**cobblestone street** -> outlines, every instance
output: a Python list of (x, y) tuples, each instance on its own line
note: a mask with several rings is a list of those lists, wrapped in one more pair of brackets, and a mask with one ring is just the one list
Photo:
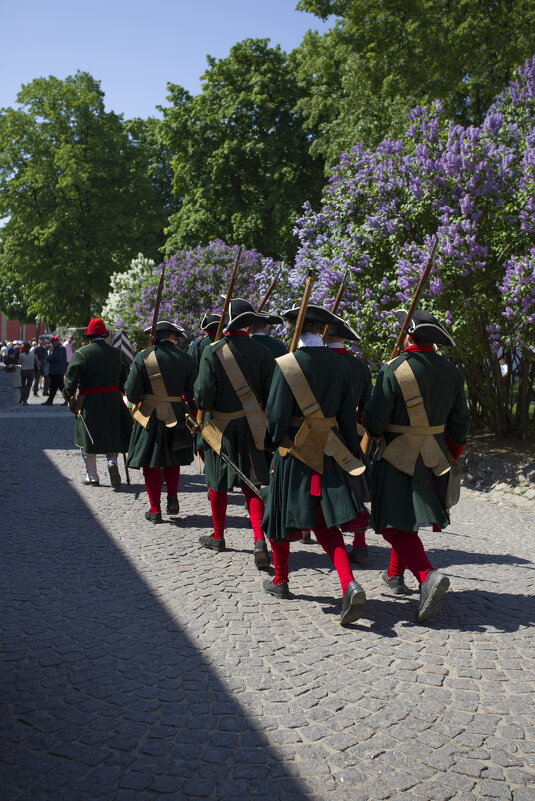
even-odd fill
[(74, 419), (58, 398), (51, 409), (32, 396), (28, 407), (15, 406), (9, 377), (0, 372), (2, 532), (1, 611), (1, 801), (142, 801), (146, 799), (308, 801), (470, 801), (477, 799), (535, 801), (535, 512), (512, 504), (492, 502), (484, 493), (465, 489), (446, 533), (422, 532), (432, 563), (450, 576), (451, 586), (430, 628), (413, 623), (419, 595), (412, 575), (406, 578), (415, 595), (397, 600), (384, 594), (379, 575), (388, 562), (388, 545), (369, 532), (370, 562), (354, 572), (368, 596), (362, 619), (345, 629), (339, 626), (340, 588), (328, 558), (316, 543), (292, 545), (289, 601), (266, 596), (252, 557), (253, 538), (241, 493), (230, 494), (225, 552), (219, 555), (198, 546), (198, 535), (213, 531), (204, 480), (194, 465), (182, 471), (179, 514), (154, 527), (143, 518), (148, 506), (140, 471), (131, 470), (132, 485), (111, 490), (104, 457), (99, 457), (100, 488), (83, 486), (83, 462), (74, 444)]

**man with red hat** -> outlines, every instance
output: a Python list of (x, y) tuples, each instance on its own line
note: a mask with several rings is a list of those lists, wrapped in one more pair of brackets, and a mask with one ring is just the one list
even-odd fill
[[(452, 337), (433, 315), (426, 311), (416, 310), (410, 322), (403, 352), (381, 368), (371, 397), (364, 409), (364, 423), (370, 434), (381, 439), (372, 474), (372, 516), (374, 528), (391, 546), (390, 566), (382, 575), (383, 583), (396, 595), (407, 595), (410, 591), (404, 583), (404, 573), (407, 568), (420, 584), (420, 600), (415, 619), (420, 624), (434, 617), (442, 597), (449, 587), (449, 579), (443, 572), (434, 569), (426, 553), (418, 532), (419, 526), (431, 523), (439, 531), (450, 523), (449, 508), (457, 499), (455, 495), (456, 461), (464, 449), (469, 426), (469, 416), (462, 374), (452, 362), (435, 351), (434, 344), (452, 348), (455, 344)], [(405, 321), (406, 311), (395, 313), (401, 323)]]
[(50, 380), (49, 391), (49, 397), (42, 405), (52, 405), (57, 391), (62, 391), (64, 386), (64, 378), (67, 367), (67, 359), (65, 347), (60, 344), (59, 337), (53, 336), (50, 341), (52, 349), (47, 358), (48, 368), (48, 372)]
[(132, 420), (123, 400), (124, 388), (129, 369), (126, 359), (122, 351), (105, 342), (108, 332), (102, 319), (95, 318), (90, 321), (84, 337), (89, 340), (89, 344), (75, 351), (66, 372), (64, 394), (71, 409), (76, 413), (76, 424), (75, 443), (81, 450), (86, 470), (85, 485), (96, 487), (100, 483), (96, 462), (96, 454), (106, 454), (111, 485), (116, 488), (122, 484), (117, 461), (118, 453), (127, 451), (132, 425)]

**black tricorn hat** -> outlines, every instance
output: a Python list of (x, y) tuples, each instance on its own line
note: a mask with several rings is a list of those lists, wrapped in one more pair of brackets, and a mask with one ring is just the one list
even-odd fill
[(249, 301), (239, 298), (234, 298), (230, 301), (228, 313), (228, 321), (224, 330), (228, 332), (246, 328), (250, 326), (256, 325), (261, 322), (269, 323), (270, 315), (263, 312), (256, 312), (253, 306)]
[[(310, 322), (314, 322), (337, 325), (341, 323), (345, 325), (343, 320), (331, 312), (318, 305), (313, 304), (309, 304), (306, 311), (305, 321)], [(299, 305), (282, 312), (281, 315), (284, 319), (292, 322), (296, 322), (300, 309)]]
[[(425, 310), (415, 310), (408, 327), (407, 332), (411, 337), (427, 342), (451, 346), (455, 347), (455, 342), (450, 334), (442, 325), (435, 316)], [(406, 320), (407, 313), (404, 309), (393, 312), (401, 324)]]
[(332, 336), (351, 341), (360, 341), (360, 336), (344, 321), (342, 319), (340, 323), (329, 325), (327, 333), (328, 336)]
[(220, 314), (213, 314), (205, 314), (200, 324), (201, 330), (205, 331), (209, 331), (212, 329), (216, 330), (220, 320)]
[[(156, 334), (157, 334), (163, 331), (169, 331), (177, 333), (180, 336), (186, 336), (185, 332), (183, 328), (170, 321), (166, 320), (159, 320), (156, 325)], [(152, 325), (144, 329), (144, 333), (151, 333), (152, 329)]]

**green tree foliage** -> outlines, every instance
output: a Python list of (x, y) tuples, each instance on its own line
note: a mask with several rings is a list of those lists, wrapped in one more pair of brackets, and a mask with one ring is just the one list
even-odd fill
[(56, 323), (83, 324), (107, 294), (109, 275), (141, 249), (140, 245), (147, 236), (155, 241), (154, 226), (163, 226), (146, 212), (150, 204), (151, 180), (139, 149), (118, 115), (104, 111), (104, 96), (99, 83), (86, 73), (79, 72), (62, 80), (53, 77), (36, 79), (21, 89), (17, 99), (20, 107), (0, 111), (0, 217), (8, 218), (0, 233), (3, 254), (0, 284), (17, 294), (19, 304), (31, 315)]
[(294, 110), (301, 92), (296, 79), (293, 61), (278, 47), (270, 48), (267, 40), (248, 40), (233, 45), (227, 58), (219, 60), (209, 57), (201, 94), (192, 97), (180, 86), (169, 84), (170, 107), (163, 109), (162, 140), (174, 154), (175, 192), (182, 202), (181, 208), (170, 219), (166, 252), (169, 256), (182, 248), (191, 248), (218, 238), (256, 249), (268, 255), (289, 258), (295, 251), (292, 229), (295, 219), (306, 199), (319, 200), (323, 176), (323, 162), (309, 156), (309, 139), (303, 129), (301, 116)]
[(535, 3), (531, 0), (367, 0), (300, 0), (298, 7), (324, 19), (332, 13), (341, 18), (335, 28), (324, 35), (309, 33), (295, 52), (300, 79), (308, 83), (312, 76), (312, 90), (298, 106), (315, 138), (311, 152), (325, 156), (328, 166), (334, 165), (339, 154), (361, 140), (367, 147), (374, 146), (385, 137), (395, 138), (404, 132), (408, 111), (418, 103), (428, 103), (440, 98), (446, 116), (463, 125), (480, 124), (494, 97), (511, 78), (517, 65), (535, 52)]

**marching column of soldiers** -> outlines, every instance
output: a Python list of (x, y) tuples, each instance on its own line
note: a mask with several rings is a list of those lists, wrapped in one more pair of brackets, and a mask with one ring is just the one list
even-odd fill
[[(373, 389), (369, 367), (343, 345), (359, 338), (343, 319), (329, 310), (307, 302), (276, 315), (256, 310), (248, 300), (231, 297), (230, 287), (222, 314), (206, 314), (201, 323), (204, 335), (185, 352), (175, 345), (186, 332), (172, 321), (155, 318), (150, 331), (153, 344), (136, 355), (130, 369), (122, 351), (106, 343), (107, 331), (102, 319), (92, 319), (86, 333), (90, 343), (75, 352), (65, 375), (65, 396), (76, 417), (76, 444), (82, 451), (88, 486), (98, 487), (97, 454), (105, 455), (111, 485), (116, 489), (122, 484), (117, 454), (127, 454), (125, 469), (142, 469), (149, 502), (145, 517), (152, 525), (162, 522), (162, 478), (165, 483), (167, 515), (178, 515), (180, 466), (203, 460), (213, 521), (213, 534), (199, 537), (199, 545), (217, 554), (224, 551), (228, 491), (241, 489), (253, 531), (252, 556), (258, 571), (271, 570), (269, 542), (274, 576), (263, 580), (263, 591), (281, 600), (290, 597), (290, 543), (297, 540), (309, 541), (311, 531), (335, 567), (341, 586), (341, 626), (361, 618), (367, 595), (352, 573), (352, 564), (363, 564), (369, 556), (364, 532), (369, 525), (391, 546), (389, 565), (380, 576), (384, 591), (397, 596), (412, 593), (403, 577), (408, 569), (419, 583), (418, 624), (434, 618), (450, 579), (432, 566), (418, 530), (428, 523), (438, 532), (449, 524), (449, 508), (458, 501), (459, 471), (457, 461), (465, 445), (469, 423), (463, 376), (453, 363), (437, 352), (436, 346), (455, 344), (445, 327), (427, 311), (399, 312), (405, 333), (400, 354), (382, 366)], [(291, 350), (264, 330), (284, 322), (293, 335)], [(371, 462), (360, 444), (364, 430), (374, 445)], [(354, 536), (348, 553), (342, 532)]]

